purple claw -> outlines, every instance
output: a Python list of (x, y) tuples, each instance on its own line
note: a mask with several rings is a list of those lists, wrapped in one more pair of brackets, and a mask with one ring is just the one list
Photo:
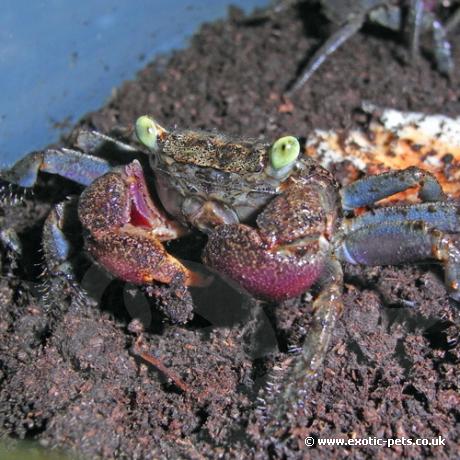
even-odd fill
[(229, 278), (253, 295), (260, 298), (278, 301), (298, 296), (309, 289), (318, 280), (324, 265), (324, 257), (319, 248), (319, 242), (317, 238), (299, 246), (287, 247), (269, 247), (261, 238), (258, 232), (250, 227), (243, 225), (229, 225), (220, 227), (211, 235), (203, 256), (205, 263), (212, 267), (224, 276)]

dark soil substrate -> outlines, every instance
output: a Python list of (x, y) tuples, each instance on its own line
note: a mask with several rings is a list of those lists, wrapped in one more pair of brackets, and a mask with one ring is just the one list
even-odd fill
[[(40, 228), (50, 205), (79, 189), (53, 177), (44, 177), (34, 195), (13, 210), (5, 208), (4, 222), (13, 224), (23, 238), (25, 256), (16, 269), (4, 253), (0, 286), (0, 429), (5, 436), (38, 440), (44, 446), (69, 448), (82, 456), (110, 458), (180, 458), (267, 456), (267, 452), (286, 457), (342, 458), (457, 457), (460, 450), (459, 389), (458, 305), (448, 300), (442, 281), (442, 271), (435, 264), (378, 268), (346, 267), (345, 306), (320, 375), (304, 387), (304, 408), (286, 414), (274, 429), (274, 421), (255, 410), (257, 395), (274, 404), (277, 400), (262, 391), (273, 367), (282, 367), (291, 358), (286, 348), (300, 344), (308, 331), (310, 304), (308, 298), (250, 310), (251, 302), (220, 283), (195, 294), (196, 316), (185, 327), (164, 322), (157, 308), (149, 309), (141, 295), (133, 299), (133, 288), (104, 278), (91, 266), (85, 279), (86, 287), (99, 286), (100, 307), (88, 306), (62, 284), (54, 283), (45, 292), (37, 288), (40, 257)], [(454, 46), (456, 72), (450, 83), (434, 70), (428, 52), (415, 65), (407, 65), (408, 55), (399, 35), (368, 26), (330, 59), (295, 98), (292, 106), (283, 99), (282, 92), (327, 34), (328, 24), (315, 8), (303, 6), (284, 13), (275, 21), (246, 22), (238, 11), (232, 11), (230, 19), (203, 26), (187, 49), (157, 60), (140, 72), (137, 79), (124, 84), (104, 108), (87, 116), (82, 123), (108, 134), (130, 125), (137, 116), (148, 111), (167, 126), (213, 129), (255, 137), (262, 135), (270, 139), (284, 133), (306, 134), (313, 128), (344, 128), (354, 125), (353, 114), (364, 99), (385, 107), (458, 115), (460, 111), (460, 46)], [(446, 447), (325, 447), (306, 450), (304, 437), (331, 437), (434, 438), (440, 435), (446, 439)], [(182, 391), (158, 370), (136, 355), (134, 345), (156, 356), (186, 383), (187, 391)], [(190, 237), (172, 249), (194, 260), (204, 240)], [(451, 36), (452, 44), (460, 43), (459, 31)]]

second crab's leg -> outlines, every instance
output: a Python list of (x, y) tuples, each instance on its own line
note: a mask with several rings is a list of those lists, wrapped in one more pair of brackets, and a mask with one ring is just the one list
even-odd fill
[(457, 9), (453, 14), (448, 20), (445, 26), (445, 29), (447, 33), (449, 33), (457, 27), (460, 22), (460, 8), (457, 8)]
[(354, 35), (357, 33), (362, 26), (365, 16), (359, 15), (347, 22), (328, 38), (324, 44), (317, 50), (309, 61), (305, 69), (303, 69), (301, 75), (286, 93), (287, 96), (291, 96), (301, 88), (324, 62), (327, 58)]
[(412, 60), (415, 61), (419, 57), (420, 43), (420, 37), (424, 12), (424, 0), (411, 0), (411, 3), (409, 11), (409, 41)]
[(434, 17), (431, 21), (431, 26), (434, 45), (434, 54), (438, 70), (444, 75), (448, 77), (452, 75), (454, 69), (454, 65), (452, 56), (451, 45), (447, 38), (447, 32), (441, 22)]
[(420, 46), (420, 35), (423, 30), (431, 31), (434, 45), (434, 55), (437, 67), (440, 72), (447, 76), (451, 75), (454, 67), (451, 50), (451, 46), (447, 38), (447, 28), (436, 18), (435, 14), (427, 9), (424, 0), (411, 0), (409, 23), (410, 21), (410, 47), (413, 61), (418, 57)]

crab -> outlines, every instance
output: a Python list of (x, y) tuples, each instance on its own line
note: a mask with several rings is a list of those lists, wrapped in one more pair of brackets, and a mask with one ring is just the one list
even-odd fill
[[(460, 20), (460, 8), (454, 11), (445, 24), (440, 21), (437, 14), (440, 7), (454, 9), (456, 1), (410, 0), (412, 1), (391, 0), (319, 0), (324, 16), (336, 26), (336, 30), (320, 47), (309, 60), (305, 68), (287, 91), (286, 95), (292, 95), (305, 85), (326, 59), (360, 30), (366, 21), (398, 32), (404, 28), (408, 29), (408, 40), (412, 61), (416, 60), (420, 50), (420, 37), (422, 33), (428, 32), (432, 33), (433, 52), (436, 65), (440, 73), (448, 77), (453, 73), (453, 63), (450, 43), (447, 38), (448, 33), (456, 27)], [(281, 0), (270, 11), (266, 17), (276, 20), (276, 16), (285, 10), (298, 4), (301, 0)]]
[[(432, 259), (439, 261), (444, 267), (446, 289), (453, 299), (460, 300), (460, 253), (455, 238), (460, 226), (460, 207), (448, 199), (435, 175), (417, 166), (366, 176), (340, 187), (330, 172), (312, 158), (312, 153), (325, 162), (331, 154), (321, 143), (334, 144), (334, 135), (318, 132), (307, 140), (288, 135), (269, 143), (192, 130), (166, 130), (150, 116), (142, 116), (136, 121), (135, 130), (142, 148), (121, 142), (97, 132), (80, 132), (76, 138), (80, 149), (50, 149), (30, 154), (0, 175), (3, 180), (22, 187), (34, 187), (41, 172), (57, 174), (85, 186), (78, 199), (57, 204), (47, 218), (44, 227), (44, 252), (50, 274), (75, 282), (75, 273), (71, 261), (73, 250), (67, 235), (76, 213), (83, 229), (85, 249), (92, 259), (115, 277), (148, 288), (158, 284), (178, 286), (206, 286), (207, 280), (168, 252), (164, 244), (195, 229), (208, 236), (202, 257), (204, 264), (255, 298), (278, 301), (299, 296), (317, 285), (319, 293), (313, 301), (312, 326), (291, 376), (293, 380), (316, 374), (326, 351), (336, 320), (342, 309), (342, 262), (369, 265), (389, 265)], [(368, 212), (361, 212), (386, 198), (418, 186), (418, 202), (375, 208)], [(355, 134), (338, 142), (342, 147), (368, 151), (373, 140), (377, 145), (383, 134), (375, 129), (372, 136)], [(392, 139), (383, 138), (382, 146), (390, 150), (398, 139), (411, 146), (394, 127), (385, 131)], [(120, 151), (126, 161), (113, 166), (102, 154)], [(407, 117), (399, 124), (407, 128), (420, 125), (423, 119)], [(150, 185), (153, 178), (160, 203), (155, 203)], [(429, 147), (432, 155), (443, 136), (438, 136)], [(451, 126), (444, 120), (437, 124)], [(286, 389), (286, 401), (291, 397)]]

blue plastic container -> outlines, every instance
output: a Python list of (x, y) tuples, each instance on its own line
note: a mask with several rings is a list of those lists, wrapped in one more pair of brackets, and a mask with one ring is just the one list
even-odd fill
[(58, 139), (64, 129), (74, 123), (86, 112), (97, 109), (110, 97), (111, 91), (123, 81), (134, 77), (136, 72), (157, 55), (185, 46), (187, 40), (197, 29), (201, 23), (225, 16), (228, 5), (233, 4), (247, 11), (266, 5), (268, 0), (83, 0), (77, 2), (61, 0), (37, 0), (26, 2), (2, 0), (0, 21), (0, 167), (8, 165), (31, 150), (39, 149)]

